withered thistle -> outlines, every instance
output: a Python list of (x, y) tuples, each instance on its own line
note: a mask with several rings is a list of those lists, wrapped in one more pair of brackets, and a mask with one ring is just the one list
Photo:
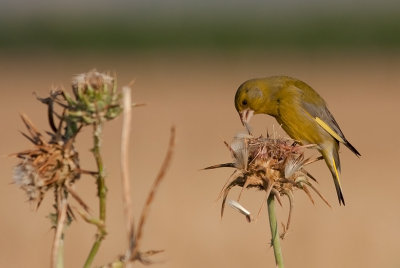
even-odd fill
[[(222, 199), (221, 216), (223, 216), (226, 200), (229, 193), (233, 187), (238, 186), (242, 188), (237, 200), (239, 201), (244, 189), (249, 188), (255, 188), (265, 192), (265, 198), (263, 201), (258, 214), (260, 213), (264, 205), (268, 201), (268, 206), (272, 239), (272, 244), (274, 248), (276, 260), (279, 267), (284, 263), (280, 261), (276, 250), (280, 251), (279, 240), (277, 233), (276, 219), (273, 204), (275, 198), (281, 206), (281, 197), (286, 196), (289, 201), (289, 214), (286, 225), (283, 224), (283, 231), (280, 237), (283, 238), (289, 228), (292, 212), (294, 205), (294, 193), (297, 189), (303, 192), (308, 196), (312, 203), (315, 203), (310, 190), (311, 189), (329, 206), (328, 202), (312, 183), (317, 181), (309, 172), (305, 170), (305, 166), (321, 159), (321, 157), (313, 158), (306, 158), (304, 154), (305, 148), (312, 147), (312, 145), (302, 146), (290, 139), (282, 138), (261, 137), (256, 137), (246, 134), (239, 134), (233, 140), (231, 144), (225, 143), (233, 156), (233, 161), (228, 163), (211, 166), (205, 169), (212, 169), (224, 167), (230, 167), (235, 169), (224, 186), (221, 192)], [(238, 203), (230, 201), (230, 205), (244, 214), (249, 221), (252, 219), (250, 213)]]
[(71, 187), (80, 176), (79, 160), (78, 153), (74, 148), (73, 139), (65, 141), (52, 134), (48, 142), (36, 128), (26, 115), (22, 114), (21, 117), (28, 130), (29, 134), (23, 135), (33, 143), (33, 148), (14, 154), (22, 160), (14, 167), (14, 183), (22, 188), (26, 192), (28, 199), (36, 204), (36, 208), (38, 208), (46, 193), (50, 190), (54, 190), (56, 203), (55, 202), (56, 209), (61, 199), (66, 198), (67, 193), (73, 191)]
[[(14, 182), (26, 192), (29, 200), (34, 201), (38, 208), (47, 191), (54, 190), (55, 200), (54, 207), (56, 211), (49, 216), (56, 231), (52, 254), (52, 267), (58, 262), (57, 255), (62, 256), (58, 249), (62, 243), (65, 226), (69, 224), (74, 217), (73, 211), (78, 212), (87, 222), (97, 226), (96, 239), (84, 266), (89, 268), (106, 234), (105, 226), (106, 212), (106, 187), (104, 167), (101, 152), (102, 124), (117, 117), (122, 112), (121, 93), (117, 92), (117, 87), (113, 77), (94, 70), (74, 77), (72, 83), (73, 96), (64, 90), (52, 90), (48, 98), (37, 98), (47, 106), (49, 124), (52, 131), (47, 133), (49, 138), (45, 138), (30, 121), (26, 115), (21, 115), (29, 133), (23, 135), (33, 143), (34, 148), (14, 154), (21, 160), (14, 169)], [(74, 145), (75, 140), (81, 129), (87, 126), (93, 126), (93, 146), (92, 151), (98, 170), (91, 172), (80, 169), (78, 154)], [(97, 193), (99, 200), (99, 215), (97, 219), (89, 214), (89, 208), (73, 189), (74, 183), (83, 173), (95, 176), (97, 185)], [(77, 208), (73, 210), (69, 200), (69, 196), (73, 197), (83, 209)]]

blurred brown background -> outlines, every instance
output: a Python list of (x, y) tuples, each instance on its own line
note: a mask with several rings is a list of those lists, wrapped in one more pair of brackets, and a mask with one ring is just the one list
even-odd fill
[[(126, 29), (119, 34), (116, 26), (100, 31), (95, 23), (86, 35), (77, 35), (79, 23), (68, 28), (62, 23), (53, 25), (48, 14), (61, 11), (51, 6), (41, 7), (19, 7), (5, 1), (3, 9), (11, 12), (1, 27), (3, 41), (0, 45), (1, 132), (2, 180), (0, 191), (0, 267), (48, 267), (53, 234), (47, 216), (51, 209), (52, 198), (49, 194), (37, 212), (26, 200), (25, 193), (12, 184), (12, 170), (17, 161), (6, 155), (32, 146), (17, 132), (25, 129), (17, 113), (26, 112), (41, 131), (48, 130), (45, 106), (36, 101), (33, 91), (44, 97), (54, 85), (69, 88), (72, 75), (93, 69), (116, 72), (119, 85), (124, 85), (135, 79), (134, 100), (148, 104), (133, 111), (133, 132), (130, 149), (133, 196), (136, 221), (165, 154), (171, 125), (177, 126), (177, 142), (172, 165), (155, 198), (144, 233), (144, 249), (166, 249), (165, 253), (154, 257), (154, 267), (274, 267), (273, 249), (269, 247), (270, 234), (265, 209), (256, 223), (248, 224), (242, 215), (227, 207), (224, 219), (220, 219), (220, 201), (216, 199), (231, 170), (200, 171), (205, 166), (230, 161), (230, 155), (222, 141), (229, 141), (242, 128), (233, 104), (233, 98), (238, 85), (249, 78), (280, 74), (295, 76), (309, 83), (324, 97), (346, 136), (362, 154), (360, 160), (344, 147), (341, 151), (343, 184), (346, 206), (339, 207), (329, 171), (322, 162), (314, 164), (308, 169), (319, 179), (319, 188), (333, 205), (332, 210), (317, 199), (314, 207), (302, 193), (297, 192), (291, 230), (282, 244), (286, 267), (399, 267), (400, 224), (397, 164), (400, 152), (399, 131), (400, 47), (396, 38), (386, 38), (398, 35), (400, 23), (390, 17), (397, 3), (391, 2), (374, 10), (375, 1), (369, 1), (361, 18), (374, 13), (387, 20), (372, 20), (368, 24), (357, 16), (341, 17), (357, 10), (341, 1), (328, 9), (332, 20), (319, 30), (311, 30), (291, 39), (301, 18), (278, 29), (267, 29), (277, 43), (261, 32), (270, 23), (266, 21), (253, 33), (256, 22), (225, 36), (207, 34), (207, 23), (196, 22), (192, 32), (183, 19), (192, 13), (208, 22), (207, 9), (217, 17), (224, 7), (206, 1), (203, 7), (181, 5), (180, 1), (170, 1), (173, 12), (163, 14), (162, 6), (155, 10), (173, 22), (169, 34), (160, 37), (162, 23), (150, 24), (156, 18), (150, 5), (121, 4), (121, 9), (102, 3), (95, 12), (88, 6), (82, 6), (78, 13), (80, 19), (110, 11), (114, 19), (121, 13), (121, 26), (131, 22), (122, 9), (143, 10), (143, 27), (153, 25), (153, 30), (144, 29), (145, 35), (136, 34), (140, 28)], [(110, 262), (125, 250), (126, 241), (124, 229), (119, 163), (119, 149), (121, 120), (117, 119), (105, 126), (103, 146), (108, 186), (107, 224), (108, 234), (95, 261), (97, 266)], [(66, 232), (65, 267), (81, 267), (94, 240), (95, 228), (78, 219)], [(311, 1), (306, 1), (304, 6), (291, 6), (285, 3), (267, 5), (251, 0), (245, 10), (257, 9), (257, 14), (290, 12), (315, 15), (308, 25), (319, 25), (324, 9)], [(83, 177), (77, 184), (77, 190), (90, 205), (93, 212), (97, 213), (96, 190), (93, 178)], [(89, 150), (91, 146), (90, 132), (87, 128), (78, 141), (82, 164), (85, 169), (95, 169)], [(254, 133), (259, 134), (275, 129), (285, 135), (272, 118), (260, 115), (253, 118)], [(249, 189), (243, 196), (242, 203), (255, 214), (264, 195)], [(236, 20), (240, 4), (236, 3), (236, 10), (225, 13), (226, 21), (214, 27), (221, 33), (228, 33), (227, 25)], [(279, 211), (280, 220), (287, 220), (287, 200)], [(245, 41), (234, 45), (229, 40), (243, 39), (244, 32), (248, 34)], [(66, 12), (73, 12), (75, 7), (66, 5)], [(230, 196), (233, 200), (239, 192), (236, 188)], [(339, 23), (349, 18), (355, 19), (344, 25)], [(279, 39), (281, 28), (286, 37)], [(202, 38), (208, 38), (206, 42), (196, 42)], [(109, 21), (102, 16), (104, 26)], [(53, 33), (64, 32), (58, 38)], [(308, 42), (301, 42), (305, 34)], [(257, 35), (263, 36), (257, 44)], [(47, 26), (53, 29), (42, 32)], [(137, 43), (140, 38), (147, 42)], [(315, 42), (309, 40), (313, 35)]]

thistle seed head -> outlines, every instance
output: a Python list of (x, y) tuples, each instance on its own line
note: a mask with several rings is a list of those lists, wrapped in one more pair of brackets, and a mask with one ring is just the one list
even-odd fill
[(30, 121), (25, 114), (21, 116), (31, 135), (24, 135), (34, 144), (33, 148), (14, 154), (15, 156), (22, 160), (15, 166), (13, 174), (14, 183), (26, 192), (29, 200), (35, 202), (39, 206), (46, 192), (53, 188), (61, 188), (66, 187), (66, 184), (72, 185), (75, 180), (79, 178), (80, 174), (79, 169), (79, 159), (77, 151), (74, 148), (72, 142), (66, 142), (60, 141), (56, 142), (52, 140), (48, 142), (44, 140), (41, 134)]
[[(320, 160), (320, 158), (305, 158), (304, 154), (305, 148), (310, 147), (300, 145), (290, 139), (283, 138), (257, 137), (245, 134), (240, 134), (235, 137), (230, 145), (226, 144), (232, 155), (233, 161), (229, 163), (211, 166), (205, 169), (211, 169), (223, 167), (232, 167), (236, 169), (221, 191), (221, 195), (223, 198), (221, 210), (221, 216), (223, 215), (226, 199), (230, 190), (237, 185), (243, 189), (250, 188), (255, 188), (265, 192), (266, 196), (264, 202), (272, 193), (280, 204), (280, 196), (287, 196), (290, 204), (288, 223), (284, 229), (287, 230), (288, 228), (294, 200), (293, 195), (294, 191), (299, 190), (303, 191), (310, 199), (314, 203), (308, 187), (314, 190), (321, 199), (330, 207), (329, 203), (326, 200), (311, 182), (314, 178), (310, 173), (305, 170), (305, 166), (310, 163)], [(237, 199), (239, 201), (242, 191)]]

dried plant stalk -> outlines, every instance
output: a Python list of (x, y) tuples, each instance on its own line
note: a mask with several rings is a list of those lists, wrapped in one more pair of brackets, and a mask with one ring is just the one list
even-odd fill
[[(133, 209), (131, 197), (131, 191), (129, 171), (128, 150), (129, 152), (129, 139), (131, 128), (131, 109), (132, 105), (131, 98), (131, 87), (123, 87), (123, 122), (122, 126), (121, 147), (121, 175), (123, 190), (123, 196), (124, 208), (125, 222), (128, 241), (128, 248), (130, 248), (130, 244), (133, 239), (134, 230), (133, 213)], [(130, 259), (131, 250), (128, 249), (126, 258)]]
[(54, 238), (52, 250), (52, 256), (51, 261), (52, 259), (51, 267), (55, 267), (59, 268), (63, 267), (63, 249), (62, 251), (64, 241), (63, 236), (63, 231), (67, 213), (67, 200), (62, 198), (61, 202), (61, 206), (58, 217), (58, 221)]
[(139, 251), (140, 245), (142, 239), (143, 233), (143, 228), (146, 222), (150, 207), (154, 199), (156, 191), (157, 191), (159, 186), (161, 182), (165, 176), (168, 168), (169, 168), (172, 158), (174, 150), (175, 144), (175, 127), (173, 126), (170, 132), (170, 138), (167, 152), (161, 167), (157, 176), (153, 183), (153, 185), (148, 195), (140, 217), (136, 236), (132, 247), (131, 260), (138, 260), (146, 264), (151, 263), (145, 258), (147, 257), (163, 251), (164, 250), (154, 250), (148, 251), (143, 253)]

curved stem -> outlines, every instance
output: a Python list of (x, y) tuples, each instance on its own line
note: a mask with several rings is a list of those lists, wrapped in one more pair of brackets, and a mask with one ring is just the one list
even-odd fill
[(106, 235), (106, 231), (104, 226), (106, 217), (106, 197), (107, 189), (105, 183), (105, 178), (103, 162), (102, 157), (100, 152), (101, 144), (101, 140), (102, 124), (94, 124), (94, 132), (93, 136), (94, 140), (94, 146), (92, 150), (97, 166), (98, 170), (96, 184), (97, 182), (97, 193), (99, 200), (99, 221), (98, 230), (96, 235), (96, 239), (86, 260), (84, 267), (90, 267), (100, 247), (102, 241)]
[(279, 238), (277, 223), (275, 209), (274, 195), (270, 194), (267, 201), (268, 205), (268, 210), (270, 226), (271, 234), (271, 245), (273, 246), (275, 259), (277, 267), (282, 268), (284, 267), (283, 260), (282, 252), (280, 244), (280, 236)]

